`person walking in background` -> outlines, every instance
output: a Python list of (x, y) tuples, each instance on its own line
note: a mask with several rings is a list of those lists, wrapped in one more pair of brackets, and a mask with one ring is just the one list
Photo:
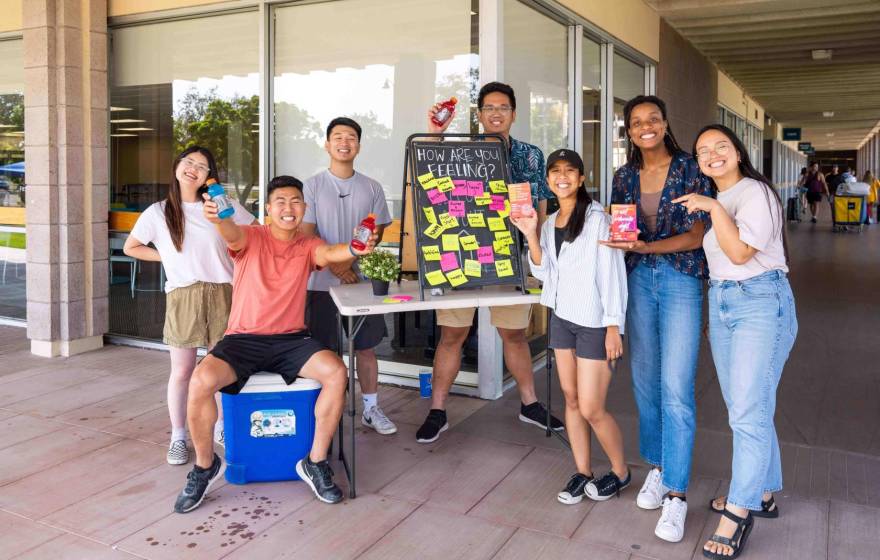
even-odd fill
[(709, 125), (699, 132), (694, 149), (702, 170), (718, 190), (717, 199), (694, 194), (675, 199), (690, 212), (709, 212), (713, 227), (702, 240), (710, 271), (709, 310), (709, 338), (717, 374), (733, 434), (732, 474), (728, 494), (711, 501), (710, 508), (723, 514), (715, 531), (703, 548), (703, 556), (714, 559), (736, 558), (742, 552), (753, 526), (753, 516), (776, 518), (780, 513), (772, 494), (782, 489), (782, 465), (774, 418), (777, 388), (798, 329), (794, 299), (787, 277), (788, 263), (783, 205), (775, 189), (752, 165), (745, 147), (733, 131), (721, 125)]
[(877, 212), (875, 208), (880, 200), (880, 180), (875, 177), (871, 170), (866, 170), (863, 176), (862, 182), (866, 183), (869, 187), (869, 193), (867, 199), (867, 204), (868, 224), (875, 223), (880, 216), (880, 212)]
[(703, 213), (688, 214), (681, 206), (672, 203), (673, 198), (694, 193), (711, 196), (709, 181), (701, 175), (696, 161), (678, 145), (668, 123), (665, 102), (654, 96), (637, 96), (624, 107), (624, 121), (627, 128), (627, 163), (615, 172), (611, 203), (637, 205), (639, 239), (634, 242), (601, 242), (608, 246), (627, 250), (628, 290), (627, 324), (633, 387), (639, 412), (639, 447), (641, 456), (652, 467), (637, 497), (637, 505), (644, 509), (664, 508), (654, 532), (661, 539), (676, 543), (683, 538), (687, 509), (686, 495), (690, 477), (696, 417), (694, 388), (702, 322), (703, 284), (709, 273), (701, 246), (709, 218)]
[[(559, 202), (559, 208), (543, 225), (539, 241), (537, 213), (511, 220), (528, 240), (530, 268), (534, 276), (543, 282), (541, 304), (552, 309), (549, 346), (554, 349), (560, 384), (565, 397), (565, 424), (577, 470), (557, 497), (563, 504), (578, 504), (585, 496), (602, 502), (616, 495), (631, 483), (631, 475), (624, 459), (622, 436), (616, 420), (606, 410), (606, 395), (613, 374), (608, 362), (616, 362), (621, 356), (627, 297), (626, 270), (622, 251), (599, 245), (599, 241), (609, 238), (610, 219), (601, 205), (591, 199), (584, 186), (584, 163), (575, 151), (561, 149), (552, 153), (547, 160), (548, 183)], [(611, 471), (595, 479), (591, 466), (591, 428), (611, 462)]]
[[(123, 247), (124, 254), (141, 260), (161, 262), (167, 276), (165, 285), (166, 301), (163, 341), (169, 346), (171, 369), (167, 390), (167, 402), (172, 429), (167, 459), (168, 464), (179, 465), (189, 462), (189, 451), (186, 444), (187, 408), (187, 395), (199, 347), (211, 348), (221, 339), (226, 328), (231, 303), (233, 267), (224, 242), (214, 227), (203, 215), (201, 194), (206, 192), (205, 183), (209, 178), (218, 179), (218, 173), (213, 155), (208, 149), (193, 145), (175, 158), (172, 168), (173, 177), (167, 198), (148, 207), (138, 219)], [(245, 225), (253, 223), (256, 219), (232, 198), (234, 223)], [(222, 418), (215, 428), (215, 438), (222, 442)]]
[[(808, 175), (804, 182), (807, 189), (806, 195), (811, 215), (811, 223), (817, 223), (818, 211), (818, 203), (821, 202), (823, 195), (830, 199), (829, 185), (823, 175), (819, 170), (819, 163), (813, 162), (810, 166)], [(835, 165), (834, 170), (838, 169)]]
[(841, 173), (838, 165), (833, 165), (831, 173), (825, 176), (826, 183), (829, 193), (833, 195), (836, 194), (837, 189), (840, 184), (844, 182), (844, 173)]

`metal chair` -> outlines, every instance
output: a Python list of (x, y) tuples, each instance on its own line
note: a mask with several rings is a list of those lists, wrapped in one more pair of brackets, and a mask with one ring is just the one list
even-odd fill
[(130, 289), (131, 297), (134, 298), (136, 276), (138, 265), (137, 259), (126, 255), (122, 252), (125, 241), (125, 239), (114, 237), (109, 237), (109, 256), (110, 278), (110, 283), (113, 284), (113, 267), (114, 263), (128, 263), (130, 266)]

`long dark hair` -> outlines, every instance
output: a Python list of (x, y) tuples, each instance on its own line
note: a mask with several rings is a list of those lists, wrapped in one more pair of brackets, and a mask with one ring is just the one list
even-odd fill
[[(781, 197), (771, 185), (770, 181), (752, 165), (746, 147), (731, 129), (721, 124), (711, 124), (703, 127), (696, 135), (692, 152), (696, 155), (697, 142), (704, 133), (711, 130), (719, 131), (726, 136), (737, 152), (739, 161), (738, 165), (739, 171), (743, 177), (751, 178), (763, 186), (764, 193), (770, 215), (771, 221), (778, 220), (778, 224), (772, 224), (782, 238), (786, 264), (788, 264), (789, 260), (787, 237), (785, 226), (784, 206)], [(778, 203), (778, 212), (774, 212), (770, 197), (772, 195)], [(707, 177), (713, 187), (717, 192), (717, 186), (711, 177)]]
[(675, 138), (670, 125), (668, 121), (666, 103), (658, 97), (653, 95), (639, 95), (628, 101), (624, 107), (624, 122), (627, 151), (627, 162), (640, 170), (644, 163), (640, 149), (635, 145), (631, 138), (629, 133), (630, 125), (630, 119), (633, 109), (637, 106), (644, 104), (653, 104), (659, 108), (663, 119), (666, 123), (666, 132), (663, 139), (664, 145), (671, 156), (674, 156), (684, 151), (680, 146)]
[[(180, 185), (176, 177), (176, 169), (183, 159), (193, 153), (198, 152), (206, 158), (209, 168), (208, 178), (219, 180), (216, 163), (212, 152), (206, 148), (194, 145), (187, 148), (176, 157), (172, 165), (172, 179), (164, 209), (165, 221), (173, 243), (177, 251), (181, 252), (184, 239), (185, 223), (180, 190)], [(202, 186), (197, 193), (200, 200), (202, 193), (207, 191), (206, 187)]]
[(576, 191), (576, 201), (574, 210), (570, 216), (565, 229), (564, 241), (571, 243), (580, 235), (586, 220), (586, 213), (593, 201), (587, 192), (583, 182)]

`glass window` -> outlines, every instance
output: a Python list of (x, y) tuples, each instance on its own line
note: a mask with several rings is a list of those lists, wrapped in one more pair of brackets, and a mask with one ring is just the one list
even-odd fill
[(504, 80), (513, 87), (517, 98), (517, 116), (510, 133), (513, 137), (536, 145), (547, 155), (554, 150), (563, 147), (569, 147), (568, 131), (569, 125), (568, 43), (566, 26), (515, 0), (505, 0), (503, 8), (503, 36)]
[(584, 37), (582, 44), (582, 121), (581, 125), (582, 143), (582, 158), (584, 162), (587, 188), (593, 198), (598, 199), (600, 188), (600, 167), (601, 127), (602, 110), (601, 105), (601, 52), (600, 45)]
[(612, 135), (612, 165), (615, 170), (626, 163), (626, 124), (624, 120), (624, 106), (632, 98), (644, 94), (645, 82), (645, 69), (643, 65), (637, 64), (616, 53), (613, 57), (613, 79), (614, 111), (614, 127)]
[(195, 144), (209, 148), (216, 158), (220, 180), (229, 193), (255, 213), (260, 190), (258, 186), (258, 63), (258, 15), (257, 11), (121, 28), (112, 31), (110, 136), (111, 154), (110, 203), (110, 333), (161, 340), (165, 306), (163, 289), (164, 273), (159, 263), (134, 262), (122, 253), (122, 245), (140, 213), (153, 203), (165, 198), (172, 178), (172, 161), (183, 148)]
[[(457, 115), (448, 132), (471, 132), (474, 121), (479, 66), (472, 0), (445, 1), (441, 8), (432, 0), (349, 0), (282, 7), (275, 10), (274, 69), (274, 97), (275, 121), (274, 172), (291, 174), (304, 179), (327, 167), (328, 157), (324, 150), (326, 124), (338, 115), (354, 118), (363, 128), (362, 150), (356, 162), (357, 170), (382, 183), (394, 218), (399, 218), (405, 141), (408, 135), (425, 130), (426, 113), (432, 103), (455, 96), (459, 99)], [(427, 13), (431, 17), (413, 17)]]
[(0, 316), (21, 319), (26, 319), (26, 265), (25, 198), (26, 187), (24, 163), (24, 105), (23, 40), (0, 41)]

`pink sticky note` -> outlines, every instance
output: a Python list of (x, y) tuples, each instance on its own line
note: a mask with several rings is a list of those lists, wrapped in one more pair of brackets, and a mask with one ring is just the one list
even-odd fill
[(441, 270), (445, 272), (459, 268), (458, 261), (456, 253), (449, 252), (441, 255), (440, 266), (441, 266)]
[(448, 212), (450, 216), (457, 217), (465, 218), (465, 205), (464, 201), (449, 201), (448, 206)]
[(505, 197), (502, 195), (492, 195), (491, 197), (492, 201), (489, 206), (489, 209), (496, 211), (505, 209), (505, 205), (504, 203)]
[(482, 264), (490, 264), (494, 263), (494, 252), (492, 247), (479, 247), (477, 251), (477, 255), (478, 261)]
[(431, 189), (426, 193), (430, 201), (434, 205), (444, 202), (448, 200), (445, 194), (437, 189)]
[(480, 181), (466, 181), (467, 185), (468, 195), (472, 197), (481, 196), (484, 194), (484, 184)]
[(453, 180), (453, 184), (456, 185), (452, 191), (452, 196), (468, 196), (467, 181), (463, 180)]

